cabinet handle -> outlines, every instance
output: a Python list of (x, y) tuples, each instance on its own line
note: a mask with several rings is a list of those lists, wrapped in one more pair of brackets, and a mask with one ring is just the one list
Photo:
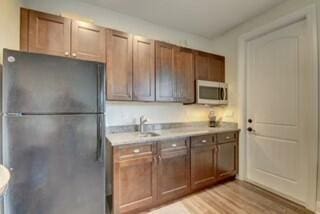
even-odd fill
[(161, 155), (158, 156), (158, 157), (159, 162), (160, 161), (162, 160)]
[(226, 136), (227, 141), (229, 138), (230, 140), (230, 136)]
[(135, 153), (139, 153), (141, 151), (138, 149), (134, 149), (133, 152)]
[(172, 144), (172, 147), (176, 147), (177, 145), (176, 144)]
[(75, 57), (78, 55), (76, 53), (72, 53), (72, 56)]
[(65, 52), (65, 56), (69, 56), (69, 52)]
[(207, 142), (207, 140), (203, 140), (200, 142), (205, 143)]

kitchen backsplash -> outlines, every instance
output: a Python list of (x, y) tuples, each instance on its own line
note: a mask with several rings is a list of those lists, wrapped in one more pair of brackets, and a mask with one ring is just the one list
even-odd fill
[(114, 126), (125, 125), (138, 124), (140, 116), (144, 115), (149, 119), (148, 123), (166, 123), (185, 122), (208, 121), (208, 113), (213, 110), (216, 114), (218, 119), (223, 117), (224, 107), (212, 107), (200, 105), (183, 105), (179, 103), (151, 103), (129, 102), (106, 102), (106, 126)]

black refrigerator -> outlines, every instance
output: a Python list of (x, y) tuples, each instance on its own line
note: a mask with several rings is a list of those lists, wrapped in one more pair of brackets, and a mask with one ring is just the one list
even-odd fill
[(105, 64), (45, 55), (8, 50), (4, 50), (3, 59), (2, 86), (2, 108), (1, 157), (3, 165), (10, 169), (12, 177), (6, 194), (3, 201), (4, 214), (105, 214), (105, 166), (104, 162), (105, 98)]

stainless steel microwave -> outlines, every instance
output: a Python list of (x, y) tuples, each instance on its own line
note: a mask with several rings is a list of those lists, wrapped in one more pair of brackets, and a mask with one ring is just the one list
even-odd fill
[(196, 100), (197, 104), (201, 104), (218, 105), (228, 104), (228, 85), (225, 83), (210, 81), (197, 80), (196, 83)]

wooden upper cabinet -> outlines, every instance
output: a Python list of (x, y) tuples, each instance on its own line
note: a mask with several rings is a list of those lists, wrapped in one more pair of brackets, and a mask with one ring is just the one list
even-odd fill
[(175, 46), (173, 45), (162, 42), (157, 41), (156, 44), (156, 100), (159, 101), (176, 101), (176, 81), (174, 66), (174, 52)]
[(24, 8), (21, 8), (20, 11), (20, 50), (27, 52), (28, 52), (29, 34), (29, 10)]
[(140, 101), (155, 101), (155, 52), (154, 41), (149, 39), (144, 38), (139, 36), (134, 36), (133, 43), (133, 100)]
[[(21, 26), (21, 30), (28, 30), (27, 34), (27, 42), (26, 39), (26, 32), (21, 32), (22, 39), (21, 43), (27, 43), (28, 51), (38, 53), (42, 53), (51, 55), (62, 56), (69, 55), (70, 49), (70, 38), (71, 20), (63, 17), (57, 16), (35, 11), (30, 10), (28, 16), (29, 21), (27, 29), (25, 26)], [(22, 15), (26, 16), (25, 10)], [(27, 45), (23, 44), (20, 46), (24, 47)], [(25, 21), (20, 24), (27, 24)]]
[(105, 62), (105, 29), (91, 24), (79, 21), (73, 20), (72, 23), (72, 29), (71, 36), (72, 40), (71, 49), (71, 56), (79, 59), (96, 61), (99, 62)]
[(132, 62), (132, 35), (127, 33), (117, 31), (109, 29), (107, 31), (107, 41), (106, 45), (107, 49), (107, 84), (107, 100), (132, 100), (132, 77), (133, 73)]
[(193, 51), (190, 49), (182, 48), (178, 47), (175, 49), (174, 56), (174, 67), (176, 78), (176, 100), (180, 102), (187, 103), (193, 103), (195, 99), (195, 83), (194, 66), (194, 62)]
[(225, 58), (222, 56), (197, 51), (194, 56), (195, 60), (195, 71), (196, 79), (199, 80), (216, 81), (220, 82), (224, 82), (225, 80)]
[(22, 8), (21, 11), (20, 38), (20, 50), (51, 55), (70, 57), (73, 57), (79, 59), (101, 62), (105, 62), (105, 29), (91, 24), (62, 17)]
[(195, 55), (195, 69), (196, 79), (199, 80), (204, 80), (213, 81), (213, 73), (214, 72), (210, 71), (210, 55), (206, 53), (198, 52), (196, 52)]
[(212, 57), (210, 59), (210, 67), (212, 68), (209, 70), (213, 72), (213, 75), (212, 80), (215, 81), (221, 82), (225, 82), (225, 57), (216, 55), (212, 55)]

